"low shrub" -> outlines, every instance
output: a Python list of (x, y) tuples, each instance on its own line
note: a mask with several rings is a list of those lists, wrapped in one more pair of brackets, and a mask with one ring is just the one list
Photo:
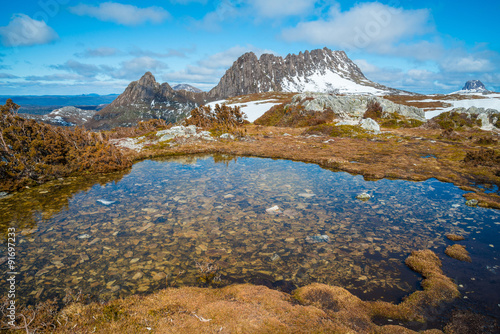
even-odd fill
[(280, 104), (273, 107), (253, 123), (257, 125), (283, 127), (303, 127), (314, 126), (331, 122), (335, 116), (332, 110), (327, 109), (322, 111), (306, 111), (302, 105), (288, 105)]
[(34, 120), (27, 120), (17, 115), (18, 106), (9, 98), (4, 106), (0, 106), (0, 191), (12, 191), (28, 185), (34, 185), (42, 183), (54, 178), (67, 176), (79, 172), (103, 173), (119, 170), (131, 165), (131, 161), (123, 155), (121, 151), (109, 142), (106, 134), (91, 132), (79, 127), (74, 128), (60, 127), (39, 123)]
[(193, 109), (190, 116), (183, 121), (186, 126), (192, 125), (213, 131), (215, 133), (221, 133), (230, 132), (234, 130), (247, 122), (244, 114), (238, 106), (234, 107), (228, 107), (230, 106), (216, 104), (214, 110), (209, 106), (203, 106)]

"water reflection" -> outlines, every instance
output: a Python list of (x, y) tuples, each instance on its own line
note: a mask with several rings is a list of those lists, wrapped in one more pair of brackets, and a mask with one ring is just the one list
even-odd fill
[[(118, 174), (102, 180), (69, 179), (1, 200), (1, 221), (15, 224), (22, 232), (17, 244), (20, 276), (18, 286), (19, 296), (26, 302), (64, 296), (66, 288), (81, 290), (92, 298), (102, 300), (138, 293), (147, 293), (169, 286), (221, 284), (252, 282), (288, 289), (314, 282), (341, 285), (366, 298), (385, 296), (386, 300), (397, 300), (417, 287), (418, 277), (406, 268), (403, 261), (411, 250), (429, 248), (436, 251), (442, 259), (444, 247), (451, 243), (443, 236), (448, 233), (464, 234), (472, 248), (473, 264), (450, 262), (447, 270), (459, 280), (466, 280), (452, 269), (479, 264), (486, 277), (498, 278), (498, 274), (486, 269), (499, 266), (498, 249), (488, 244), (499, 245), (498, 228), (499, 215), (497, 211), (465, 206), (461, 190), (454, 186), (433, 180), (418, 183), (392, 180), (364, 181), (362, 177), (328, 171), (315, 165), (282, 160), (218, 156), (192, 157), (137, 162), (129, 174)], [(360, 201), (355, 198), (362, 191), (373, 196), (369, 201)], [(209, 264), (218, 268), (206, 274), (199, 268)], [(476, 297), (494, 304), (495, 294)], [(0, 294), (7, 287), (2, 280)], [(278, 210), (267, 210), (277, 205)]]

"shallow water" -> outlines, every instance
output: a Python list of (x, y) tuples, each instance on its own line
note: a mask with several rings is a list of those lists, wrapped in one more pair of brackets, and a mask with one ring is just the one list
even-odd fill
[[(415, 182), (392, 180), (364, 181), (362, 177), (323, 169), (313, 164), (271, 159), (199, 156), (145, 161), (135, 164), (130, 172), (95, 178), (77, 178), (61, 180), (0, 200), (0, 219), (3, 233), (8, 225), (17, 227), (16, 253), (18, 301), (31, 303), (55, 297), (62, 299), (68, 291), (81, 291), (91, 299), (103, 301), (138, 293), (149, 293), (168, 286), (221, 286), (236, 282), (251, 282), (289, 291), (295, 287), (317, 282), (343, 286), (362, 298), (396, 301), (418, 288), (420, 277), (404, 266), (404, 260), (412, 250), (431, 248), (443, 260), (445, 273), (456, 280), (466, 298), (463, 302), (486, 313), (498, 316), (500, 312), (500, 263), (498, 251), (500, 244), (500, 211), (466, 207), (462, 189), (434, 180)], [(467, 239), (459, 243), (466, 245), (473, 259), (473, 264), (450, 259), (444, 254), (445, 247), (454, 243), (444, 238), (447, 233), (463, 234)], [(355, 198), (363, 191), (373, 197), (365, 202)], [(199, 270), (210, 263), (218, 269), (209, 273)], [(7, 283), (3, 279), (0, 284), (0, 296), (6, 295)], [(6, 252), (5, 238), (0, 248), (0, 259)], [(279, 213), (265, 212), (274, 205), (279, 207)], [(1, 271), (8, 271), (4, 262)]]

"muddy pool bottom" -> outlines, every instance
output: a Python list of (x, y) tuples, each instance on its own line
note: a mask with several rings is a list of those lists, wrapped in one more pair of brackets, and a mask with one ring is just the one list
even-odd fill
[[(0, 200), (0, 225), (5, 236), (9, 225), (17, 230), (16, 250), (17, 298), (19, 303), (34, 303), (56, 297), (61, 301), (68, 293), (81, 291), (91, 300), (105, 301), (134, 294), (150, 293), (169, 286), (222, 286), (237, 282), (260, 284), (286, 291), (315, 282), (341, 286), (366, 300), (380, 299), (397, 302), (419, 287), (420, 277), (405, 266), (404, 260), (412, 250), (431, 249), (442, 259), (444, 273), (456, 281), (464, 298), (460, 302), (473, 309), (500, 318), (499, 211), (466, 206), (462, 189), (433, 179), (423, 182), (392, 180), (366, 181), (360, 176), (323, 169), (316, 165), (284, 160), (218, 156), (192, 156), (139, 162), (126, 172), (93, 178), (76, 178), (62, 179)], [(454, 243), (444, 237), (450, 233), (463, 235), (466, 240), (457, 242), (466, 246), (472, 257), (472, 263), (459, 262), (444, 255), (445, 247)], [(8, 252), (5, 238), (1, 247), (2, 273), (9, 271), (3, 255)], [(8, 285), (3, 278), (0, 284), (0, 293), (6, 296)], [(368, 200), (356, 199), (364, 191), (370, 196)]]

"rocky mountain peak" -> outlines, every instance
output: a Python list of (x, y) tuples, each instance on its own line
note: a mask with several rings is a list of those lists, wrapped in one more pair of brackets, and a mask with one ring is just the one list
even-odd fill
[(178, 91), (183, 90), (188, 92), (199, 93), (203, 92), (202, 90), (188, 84), (178, 84), (172, 87), (175, 91)]
[(312, 91), (330, 93), (351, 93), (384, 94), (397, 93), (398, 91), (375, 83), (367, 79), (357, 65), (349, 59), (344, 51), (334, 51), (326, 48), (300, 52), (296, 54), (288, 54), (285, 58), (271, 54), (262, 54), (259, 59), (253, 52), (246, 53), (237, 59), (221, 79), (218, 85), (209, 92), (209, 97), (217, 99), (241, 95), (274, 91), (297, 92)]
[(488, 90), (487, 90), (483, 83), (479, 80), (470, 80), (465, 83), (464, 87), (460, 90), (452, 93), (453, 94), (473, 94), (478, 93), (485, 94), (492, 93)]
[(471, 80), (467, 81), (462, 89), (463, 90), (486, 90), (486, 88), (483, 83), (479, 80)]
[(206, 102), (206, 93), (195, 93), (183, 90), (179, 91), (175, 91), (168, 83), (158, 83), (151, 72), (147, 72), (138, 80), (130, 83), (123, 93), (116, 98), (112, 103), (94, 115), (93, 119), (86, 124), (87, 128), (98, 129), (106, 129), (118, 126), (131, 126), (136, 124), (141, 121), (160, 118), (171, 122), (175, 122), (179, 119), (184, 117), (188, 114), (190, 110), (196, 107), (200, 104)]

